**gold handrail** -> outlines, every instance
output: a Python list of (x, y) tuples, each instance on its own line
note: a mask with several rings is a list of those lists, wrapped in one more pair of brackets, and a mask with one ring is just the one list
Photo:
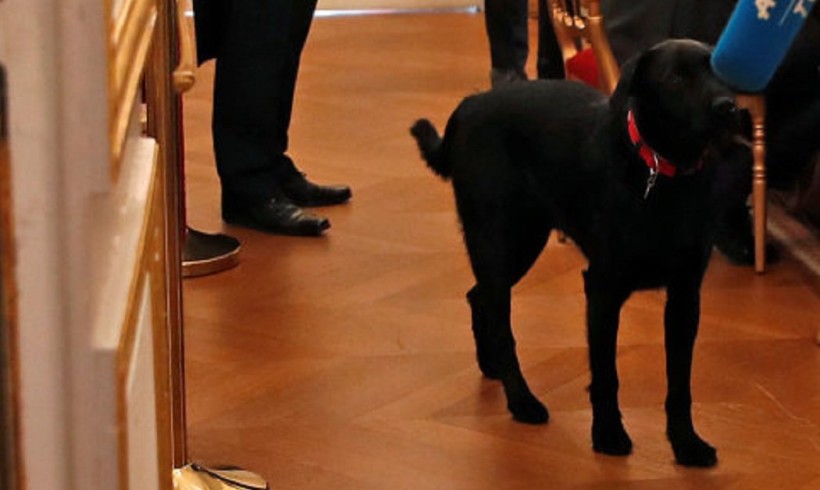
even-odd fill
[(179, 94), (185, 93), (192, 88), (196, 81), (195, 72), (197, 64), (197, 57), (195, 35), (193, 24), (186, 18), (186, 13), (189, 9), (189, 0), (176, 0), (176, 7), (179, 47), (179, 62), (173, 73), (173, 83), (175, 91)]

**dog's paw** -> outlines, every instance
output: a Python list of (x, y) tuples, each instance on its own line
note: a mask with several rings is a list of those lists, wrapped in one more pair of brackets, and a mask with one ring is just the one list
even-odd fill
[(695, 467), (711, 467), (716, 465), (718, 460), (716, 449), (702, 439), (693, 431), (688, 433), (678, 435), (668, 434), (677, 463), (684, 466)]
[(515, 420), (529, 424), (543, 424), (548, 422), (549, 418), (549, 413), (546, 407), (532, 394), (517, 400), (508, 402), (508, 408)]
[(607, 422), (593, 421), (592, 434), (593, 448), (595, 452), (615, 456), (623, 456), (631, 454), (632, 450), (632, 442), (619, 417)]

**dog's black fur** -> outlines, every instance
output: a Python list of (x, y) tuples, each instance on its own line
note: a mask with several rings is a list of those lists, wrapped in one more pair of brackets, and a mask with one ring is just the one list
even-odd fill
[[(710, 47), (694, 41), (674, 40), (659, 44), (625, 65), (621, 80), (611, 99), (577, 82), (547, 81), (519, 83), (466, 98), (451, 116), (443, 140), (429, 121), (420, 119), (411, 130), (428, 165), (444, 179), (451, 179), (476, 284), (468, 293), (479, 366), (485, 376), (503, 381), (509, 409), (517, 420), (529, 423), (546, 423), (549, 413), (529, 389), (518, 364), (510, 321), (510, 288), (522, 278), (542, 251), (552, 230), (563, 230), (580, 248), (590, 263), (584, 273), (591, 375), (590, 396), (593, 409), (592, 440), (595, 451), (620, 456), (631, 452), (632, 443), (622, 423), (617, 397), (616, 342), (620, 308), (635, 289), (666, 287), (665, 329), (668, 391), (666, 400), (667, 434), (679, 464), (708, 467), (717, 463), (716, 450), (695, 433), (691, 415), (690, 377), (693, 348), (699, 321), (700, 289), (712, 247), (719, 196), (715, 176), (721, 153), (737, 128), (733, 93), (709, 71)], [(676, 177), (661, 176), (645, 198), (649, 170), (627, 134), (627, 114), (630, 108), (647, 145), (676, 165)]]

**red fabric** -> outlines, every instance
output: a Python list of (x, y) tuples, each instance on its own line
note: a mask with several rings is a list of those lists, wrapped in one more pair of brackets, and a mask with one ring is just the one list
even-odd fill
[[(632, 110), (629, 110), (627, 116), (629, 137), (631, 141), (638, 151), (639, 155), (645, 162), (650, 169), (654, 170), (663, 175), (670, 177), (674, 177), (677, 173), (677, 167), (671, 162), (658, 154), (645, 143), (638, 129)], [(698, 161), (695, 170), (700, 170), (704, 164), (702, 159)]]
[(658, 172), (663, 175), (670, 177), (674, 177), (678, 171), (675, 165), (659, 155), (644, 142), (638, 130), (633, 113), (630, 109), (628, 113), (628, 130), (631, 142), (635, 145), (638, 150), (639, 154), (649, 168)]
[(595, 88), (599, 88), (599, 71), (594, 53), (591, 47), (583, 50), (571, 58), (567, 60), (566, 64), (567, 74), (567, 78), (579, 80)]

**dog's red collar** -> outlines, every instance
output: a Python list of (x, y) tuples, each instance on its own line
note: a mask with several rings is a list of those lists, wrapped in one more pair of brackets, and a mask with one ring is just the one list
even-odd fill
[(677, 167), (668, 160), (661, 156), (645, 143), (638, 129), (633, 112), (631, 108), (627, 114), (628, 130), (629, 136), (639, 155), (649, 168), (652, 173), (659, 173), (668, 177), (674, 177), (677, 173)]

